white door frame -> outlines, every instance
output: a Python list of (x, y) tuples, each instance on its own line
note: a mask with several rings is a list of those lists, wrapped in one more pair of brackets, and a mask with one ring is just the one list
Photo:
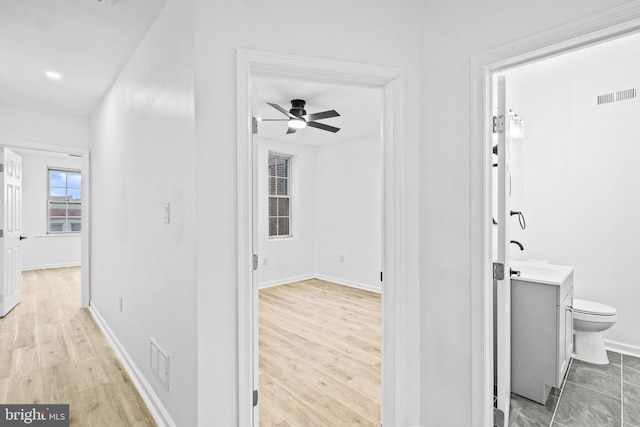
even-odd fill
[(50, 152), (63, 153), (71, 155), (81, 156), (82, 192), (82, 199), (81, 240), (81, 295), (80, 306), (83, 308), (88, 308), (91, 300), (90, 289), (90, 211), (90, 162), (89, 149), (63, 146), (16, 140), (0, 139), (0, 145), (9, 148), (40, 150), (46, 152)]
[(404, 72), (395, 68), (300, 56), (240, 49), (237, 52), (237, 157), (238, 261), (238, 359), (239, 427), (253, 426), (253, 332), (252, 314), (254, 309), (252, 290), (253, 223), (252, 218), (252, 79), (256, 77), (273, 77), (381, 88), (383, 92), (382, 136), (383, 140), (383, 242), (383, 261), (384, 281), (382, 285), (382, 384), (381, 416), (382, 424), (387, 427), (400, 426), (406, 405), (403, 385), (405, 376), (402, 364), (404, 357), (404, 286), (404, 224), (404, 196), (403, 185), (404, 151)]
[(492, 75), (508, 69), (617, 38), (640, 31), (640, 2), (636, 1), (492, 50), (471, 59), (471, 193), (471, 256), (472, 398), (472, 419), (475, 426), (493, 426), (493, 348), (492, 263), (491, 214), (492, 130), (490, 124), (492, 113)]

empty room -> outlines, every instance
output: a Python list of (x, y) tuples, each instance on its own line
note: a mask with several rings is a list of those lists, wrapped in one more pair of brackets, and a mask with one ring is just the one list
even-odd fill
[(254, 285), (258, 294), (258, 329), (260, 425), (267, 426), (283, 423), (333, 425), (343, 423), (377, 426), (380, 420), (382, 207), (382, 155), (381, 120), (382, 96), (378, 89), (261, 78), (253, 81), (253, 103), (256, 125), (253, 141), (255, 145), (255, 223), (258, 245)]

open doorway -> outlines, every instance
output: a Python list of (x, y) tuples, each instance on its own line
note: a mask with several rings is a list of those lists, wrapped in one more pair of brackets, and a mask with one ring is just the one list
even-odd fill
[[(633, 400), (633, 386), (628, 383), (630, 377), (622, 374), (640, 355), (640, 342), (634, 329), (640, 320), (631, 301), (640, 299), (640, 293), (630, 284), (635, 279), (624, 268), (640, 255), (640, 250), (629, 243), (628, 236), (638, 234), (634, 220), (640, 213), (640, 206), (628, 197), (638, 179), (633, 160), (639, 154), (636, 145), (627, 143), (640, 135), (632, 120), (640, 111), (638, 100), (639, 86), (636, 77), (640, 69), (637, 53), (640, 35), (634, 34), (507, 71), (507, 96), (513, 108), (517, 108), (527, 119), (527, 137), (513, 141), (510, 160), (513, 189), (511, 197), (513, 210), (526, 213), (528, 227), (524, 231), (515, 220), (511, 238), (522, 243), (521, 250), (512, 245), (511, 260), (512, 268), (535, 279), (529, 270), (536, 268), (571, 271), (565, 283), (559, 283), (558, 311), (549, 315), (557, 318), (557, 347), (560, 352), (556, 363), (557, 377), (544, 380), (551, 388), (549, 394), (529, 392), (531, 381), (524, 372), (532, 372), (531, 360), (541, 360), (546, 354), (530, 357), (537, 352), (519, 338), (527, 335), (527, 328), (516, 323), (512, 345), (512, 419), (535, 416), (570, 425), (569, 419), (597, 419), (598, 424), (633, 424), (640, 421), (631, 408), (640, 402)], [(596, 346), (595, 335), (582, 339), (574, 318), (584, 319), (585, 305), (594, 305), (589, 310), (601, 320), (613, 319), (597, 333), (605, 340)], [(513, 276), (512, 317), (515, 323), (528, 308), (517, 297), (525, 291), (522, 279)], [(584, 378), (585, 371), (598, 379), (598, 384)], [(573, 414), (568, 408), (569, 401), (581, 414)], [(535, 312), (527, 315), (529, 321), (534, 320)]]
[(65, 153), (56, 153), (37, 150), (14, 148), (12, 151), (21, 156), (23, 176), (22, 201), (23, 206), (22, 233), (27, 239), (23, 243), (23, 270), (34, 270), (67, 267), (81, 267), (82, 199), (82, 161), (80, 156), (71, 156)]
[[(303, 81), (256, 78), (253, 82), (254, 113), (257, 121), (254, 137), (257, 176), (255, 220), (258, 242), (258, 264), (254, 274), (254, 286), (258, 288), (259, 417), (261, 425), (318, 423), (324, 425), (345, 424), (378, 426), (380, 422), (381, 371), (382, 177), (383, 153), (381, 129), (382, 93), (380, 89), (314, 83)], [(307, 120), (316, 118), (321, 126), (292, 131), (288, 122), (292, 99), (305, 99)]]
[(239, 424), (244, 426), (257, 425), (259, 408), (258, 383), (258, 326), (257, 306), (258, 289), (254, 285), (254, 268), (260, 260), (256, 251), (258, 242), (257, 229), (253, 223), (253, 206), (257, 206), (253, 190), (257, 185), (255, 147), (252, 136), (253, 78), (281, 78), (342, 85), (375, 88), (382, 90), (382, 133), (383, 163), (382, 228), (385, 245), (382, 249), (383, 280), (382, 291), (385, 296), (382, 302), (381, 409), (382, 424), (401, 423), (397, 409), (402, 407), (407, 398), (404, 388), (405, 375), (400, 348), (404, 334), (404, 313), (401, 308), (405, 290), (403, 286), (404, 262), (401, 251), (405, 241), (402, 208), (404, 201), (401, 173), (404, 163), (403, 146), (403, 112), (401, 107), (404, 101), (403, 76), (401, 71), (392, 68), (298, 56), (243, 50), (239, 50), (237, 57), (238, 111), (238, 143), (237, 147), (238, 169), (238, 290)]
[(89, 207), (88, 150), (80, 149), (64, 149), (38, 144), (22, 143), (14, 141), (3, 146), (3, 150), (13, 156), (10, 164), (12, 171), (2, 173), (11, 173), (11, 179), (17, 179), (19, 188), (10, 200), (14, 205), (13, 210), (16, 214), (12, 222), (19, 235), (19, 259), (14, 266), (16, 277), (33, 276), (32, 272), (66, 268), (73, 271), (72, 277), (74, 282), (73, 303), (74, 307), (87, 307), (89, 303)]
[[(510, 107), (519, 113), (526, 123), (525, 137), (513, 144), (509, 159), (514, 217), (512, 238), (501, 243), (491, 239), (491, 233), (485, 234), (483, 256), (488, 267), (497, 244), (511, 245), (513, 256), (504, 263), (504, 276), (511, 275), (511, 281), (522, 282), (523, 277), (516, 276), (519, 271), (524, 277), (526, 269), (532, 261), (539, 267), (537, 272), (550, 271), (556, 265), (570, 267), (557, 285), (556, 300), (548, 317), (558, 320), (553, 322), (556, 353), (550, 357), (557, 379), (545, 382), (550, 387), (537, 388), (551, 400), (551, 408), (545, 421), (572, 425), (561, 401), (574, 399), (576, 408), (595, 402), (602, 403), (602, 399), (590, 399), (584, 396), (577, 400), (570, 389), (563, 398), (562, 386), (568, 381), (570, 388), (577, 387), (582, 391), (589, 388), (579, 383), (573, 368), (591, 369), (591, 365), (586, 365), (576, 362), (570, 367), (562, 366), (562, 352), (571, 352), (574, 304), (565, 304), (560, 300), (566, 297), (572, 300), (573, 291), (587, 295), (600, 287), (590, 287), (588, 283), (597, 277), (591, 269), (597, 269), (600, 262), (583, 263), (580, 275), (573, 271), (573, 265), (579, 265), (577, 254), (584, 253), (593, 244), (592, 250), (611, 252), (604, 245), (595, 243), (593, 239), (576, 246), (576, 242), (598, 228), (596, 220), (595, 228), (587, 225), (586, 219), (611, 203), (586, 202), (598, 192), (597, 177), (602, 170), (597, 168), (586, 168), (582, 156), (589, 148), (591, 138), (597, 135), (613, 143), (617, 134), (609, 132), (602, 134), (592, 127), (599, 120), (596, 116), (611, 116), (605, 122), (617, 115), (613, 110), (603, 111), (599, 105), (602, 94), (613, 93), (613, 100), (619, 97), (628, 104), (622, 108), (634, 108), (628, 95), (635, 93), (633, 85), (628, 87), (628, 82), (617, 80), (617, 86), (610, 78), (624, 70), (615, 62), (595, 55), (596, 50), (605, 50), (618, 43), (632, 42), (628, 37), (620, 38), (621, 34), (631, 35), (636, 31), (638, 20), (625, 20), (604, 14), (599, 19), (599, 32), (588, 33), (584, 22), (538, 36), (532, 45), (532, 40), (477, 58), (474, 65), (477, 87), (482, 87), (485, 99), (493, 93), (496, 85), (495, 75), (503, 74), (512, 90), (507, 90), (507, 98), (511, 98)], [(476, 153), (487, 163), (480, 168), (487, 174), (495, 160), (491, 142), (494, 129), (491, 116), (496, 114), (491, 101), (483, 108), (476, 102), (478, 117), (482, 115), (487, 124), (482, 124), (484, 130), (476, 129), (482, 135), (481, 153)], [(616, 347), (623, 355), (614, 355), (613, 369), (623, 370), (625, 353), (637, 355), (638, 344), (617, 342), (611, 335), (608, 347)], [(624, 387), (618, 383), (618, 403), (612, 401), (608, 411), (612, 418), (598, 419), (598, 425), (611, 421), (621, 423), (624, 415)], [(483, 220), (487, 223), (482, 226), (486, 232), (496, 225), (491, 225), (491, 191), (484, 192)], [(531, 304), (532, 298), (524, 305), (517, 302), (518, 296), (511, 296), (511, 319), (515, 319)], [(562, 77), (557, 71), (561, 62), (575, 65), (574, 74)], [(565, 202), (573, 204), (586, 203), (579, 218), (567, 214), (578, 209), (563, 207)], [(511, 412), (522, 415), (522, 400), (511, 404)], [(485, 295), (491, 295), (489, 284), (494, 280), (484, 275)], [(503, 357), (517, 358), (518, 349), (512, 347), (510, 352), (499, 354)], [(610, 188), (597, 199), (601, 202), (618, 190)], [(519, 375), (519, 370), (512, 359), (511, 376)], [(552, 63), (556, 69), (549, 75), (543, 68)], [(554, 395), (551, 382), (557, 382), (561, 388)], [(549, 122), (549, 113), (553, 113), (560, 122)], [(490, 315), (489, 306), (485, 300), (485, 320)], [(522, 337), (521, 328), (512, 332), (512, 336)], [(528, 316), (528, 325), (541, 324)], [(536, 169), (544, 168), (544, 172), (535, 179)], [(589, 415), (589, 408), (581, 407), (581, 413)], [(526, 46), (546, 46), (532, 51)], [(543, 399), (528, 397), (524, 406), (534, 400)], [(563, 101), (559, 98), (563, 93), (570, 95)], [(631, 52), (624, 61), (633, 61)], [(602, 160), (602, 152), (592, 157)], [(527, 217), (525, 222), (517, 212), (521, 212)], [(554, 207), (549, 211), (549, 203), (555, 200)], [(612, 376), (616, 382), (620, 378), (619, 374)], [(565, 193), (563, 197), (557, 198), (559, 192)], [(577, 175), (580, 169), (587, 174)], [(551, 128), (555, 129), (540, 139)], [(518, 342), (512, 342), (512, 346), (518, 346)], [(624, 186), (623, 181), (615, 187)], [(580, 120), (575, 114), (580, 111)], [(530, 145), (537, 141), (536, 148)], [(537, 230), (536, 237), (530, 234)], [(546, 114), (548, 119), (540, 120)], [(546, 208), (547, 214), (540, 214)], [(543, 99), (537, 95), (546, 95)], [(518, 243), (511, 244), (510, 239)], [(530, 369), (534, 364), (528, 363)]]

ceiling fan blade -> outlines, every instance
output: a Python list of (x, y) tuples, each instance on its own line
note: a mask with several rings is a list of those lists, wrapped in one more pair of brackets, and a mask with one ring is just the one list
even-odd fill
[(293, 118), (297, 118), (297, 117), (293, 115), (286, 110), (282, 107), (276, 104), (270, 103), (266, 103), (282, 113), (289, 117)]
[(287, 121), (287, 123), (290, 119), (289, 118), (277, 119), (272, 119), (262, 118), (258, 120), (261, 121)]
[(307, 127), (308, 126), (335, 133), (339, 131), (341, 129), (336, 127), (335, 127), (324, 124), (311, 121), (307, 123)]
[(329, 110), (323, 112), (308, 114), (304, 116), (305, 120), (310, 121), (328, 118), (337, 117), (341, 115), (334, 110)]
[(296, 128), (288, 127), (288, 129), (286, 133), (287, 134), (291, 134), (295, 133), (297, 129)]

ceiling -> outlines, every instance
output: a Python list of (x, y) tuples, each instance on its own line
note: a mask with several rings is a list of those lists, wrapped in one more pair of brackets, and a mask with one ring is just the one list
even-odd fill
[(585, 70), (602, 66), (609, 66), (617, 62), (640, 56), (640, 32), (623, 37), (536, 62), (522, 66), (508, 71), (509, 78), (515, 78), (528, 81), (547, 78), (563, 73), (579, 73)]
[[(0, 4), (0, 50), (1, 54), (0, 79), (0, 101), (8, 103), (42, 109), (86, 116), (90, 115), (144, 36), (166, 0), (120, 0), (113, 6), (93, 0), (2, 0)], [(51, 80), (44, 75), (47, 70), (54, 70), (62, 75), (61, 80)]]
[[(0, 102), (85, 116), (90, 115), (144, 36), (166, 0), (117, 0), (113, 6), (94, 0), (0, 0)], [(321, 84), (298, 81), (259, 78), (254, 80), (255, 116), (269, 118), (285, 117), (265, 102), (274, 102), (289, 110), (291, 99), (301, 98), (307, 101), (306, 109), (310, 113), (334, 109), (342, 116), (320, 121), (341, 128), (337, 134), (308, 128), (286, 136), (286, 122), (261, 122), (259, 134), (274, 139), (291, 141), (311, 145), (320, 145), (356, 139), (380, 133), (381, 93), (378, 89)], [(639, 54), (640, 35), (633, 35), (513, 70), (519, 72), (523, 78), (561, 72), (570, 68), (594, 66), (624, 56)], [(44, 76), (47, 69), (59, 72), (63, 77), (56, 81)]]
[(381, 134), (382, 102), (382, 90), (369, 87), (358, 87), (280, 79), (255, 78), (253, 82), (254, 108), (254, 116), (261, 118), (287, 118), (283, 114), (267, 104), (268, 102), (277, 104), (289, 111), (292, 99), (302, 99), (306, 101), (305, 109), (309, 114), (335, 109), (341, 117), (318, 120), (318, 122), (341, 128), (338, 132), (334, 133), (309, 127), (299, 130), (294, 134), (286, 134), (288, 128), (287, 121), (275, 122), (263, 121), (258, 123), (258, 135), (272, 139), (293, 142), (311, 146), (319, 146), (357, 139)]
[[(2, 65), (0, 69), (0, 102), (65, 113), (86, 116), (91, 114), (138, 45), (164, 4), (166, 0), (117, 0), (113, 6), (94, 0), (0, 0), (0, 48)], [(312, 128), (303, 129), (291, 135), (286, 135), (287, 122), (264, 122), (260, 124), (260, 135), (277, 140), (293, 141), (308, 145), (328, 144), (380, 134), (382, 106), (381, 90), (367, 87), (355, 87), (287, 80), (259, 78), (254, 80), (255, 115), (267, 118), (284, 118), (282, 114), (265, 103), (276, 103), (288, 110), (292, 99), (301, 98), (307, 101), (306, 110), (311, 113), (334, 109), (342, 116), (319, 121), (342, 129), (335, 134)], [(48, 79), (44, 74), (49, 70), (59, 72), (63, 78), (57, 80)]]

